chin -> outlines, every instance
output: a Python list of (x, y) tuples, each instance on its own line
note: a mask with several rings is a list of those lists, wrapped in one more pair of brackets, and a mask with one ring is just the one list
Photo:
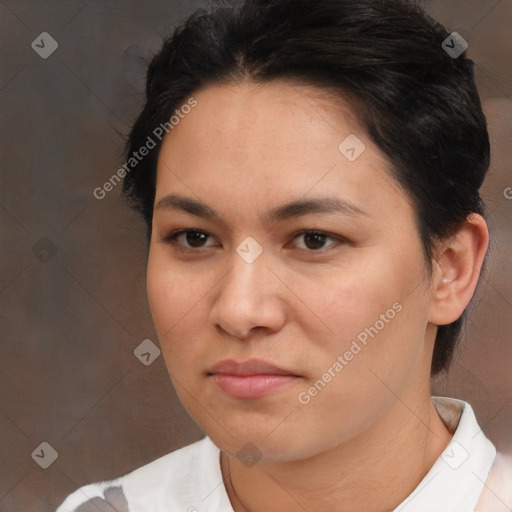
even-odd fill
[(286, 429), (281, 427), (275, 428), (278, 423), (274, 423), (273, 427), (262, 427), (255, 423), (250, 423), (243, 418), (235, 424), (226, 422), (221, 425), (209, 421), (205, 424), (197, 423), (200, 427), (221, 450), (234, 457), (244, 460), (250, 465), (253, 461), (268, 462), (282, 462), (296, 460), (312, 455), (310, 447), (302, 446), (301, 441), (307, 435), (297, 432), (290, 432)]

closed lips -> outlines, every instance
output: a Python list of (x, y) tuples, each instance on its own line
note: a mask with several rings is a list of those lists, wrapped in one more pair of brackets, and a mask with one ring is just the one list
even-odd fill
[(262, 375), (278, 375), (299, 376), (289, 370), (281, 368), (273, 364), (263, 360), (253, 359), (246, 361), (237, 361), (229, 359), (231, 360), (224, 360), (214, 365), (209, 372), (209, 375), (219, 373), (239, 376)]

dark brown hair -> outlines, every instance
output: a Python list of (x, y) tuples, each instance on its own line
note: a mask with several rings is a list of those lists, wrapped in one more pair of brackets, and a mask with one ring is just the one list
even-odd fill
[[(443, 43), (450, 35), (447, 29), (427, 15), (417, 2), (400, 0), (234, 0), (217, 2), (211, 8), (196, 11), (168, 37), (148, 67), (145, 106), (134, 124), (126, 145), (127, 159), (144, 144), (155, 128), (169, 121), (174, 112), (196, 91), (208, 85), (249, 80), (260, 83), (283, 78), (316, 86), (350, 99), (355, 113), (368, 135), (390, 160), (394, 177), (409, 194), (414, 203), (428, 268), (431, 273), (435, 242), (452, 235), (471, 213), (485, 214), (479, 192), (490, 161), (490, 147), (486, 121), (474, 80), (474, 64), (464, 53), (455, 57), (444, 50)], [(122, 186), (131, 203), (144, 216), (150, 240), (156, 181), (156, 167), (161, 141), (157, 141), (157, 147), (127, 173)], [(456, 322), (438, 327), (432, 363), (432, 375), (448, 368), (463, 324), (464, 314)]]

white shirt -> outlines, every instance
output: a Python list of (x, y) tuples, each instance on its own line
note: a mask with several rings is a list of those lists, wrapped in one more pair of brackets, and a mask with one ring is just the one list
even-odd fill
[[(206, 436), (201, 440), (164, 456), (117, 479), (83, 486), (67, 497), (56, 512), (95, 512), (102, 510), (121, 512), (233, 512), (222, 478), (220, 463), (220, 449)], [(497, 452), (493, 444), (485, 437), (478, 424), (471, 406), (466, 402), (450, 398), (431, 397), (433, 402), (443, 421), (454, 434), (450, 443), (417, 487), (393, 512), (512, 512), (512, 457)]]

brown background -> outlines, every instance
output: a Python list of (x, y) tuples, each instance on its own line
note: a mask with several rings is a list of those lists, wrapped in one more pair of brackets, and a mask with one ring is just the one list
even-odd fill
[[(50, 512), (77, 486), (120, 475), (203, 436), (178, 402), (160, 356), (151, 366), (143, 366), (132, 352), (145, 337), (157, 342), (145, 296), (144, 224), (124, 204), (118, 187), (103, 200), (94, 199), (91, 191), (105, 182), (122, 163), (120, 142), (141, 106), (145, 62), (176, 23), (206, 1), (154, 0), (148, 2), (84, 0), (52, 1), (0, 0), (0, 128), (1, 164), (0, 221), (1, 232), (0, 315), (1, 342), (0, 381), (0, 511)], [(478, 82), (488, 119), (494, 152), (491, 169), (482, 191), (490, 212), (493, 245), (487, 277), (480, 287), (462, 351), (448, 377), (434, 382), (434, 392), (464, 399), (471, 403), (486, 434), (503, 451), (512, 451), (512, 345), (510, 338), (512, 311), (512, 270), (510, 266), (512, 202), (504, 197), (504, 188), (511, 187), (512, 129), (512, 1), (438, 0), (425, 4), (429, 11), (452, 31), (458, 31), (469, 43), (469, 55), (476, 61)], [(59, 457), (46, 471), (35, 463), (30, 455), (43, 440), (53, 445)], [(44, 30), (55, 38), (60, 46), (48, 59), (42, 59), (29, 45)]]

